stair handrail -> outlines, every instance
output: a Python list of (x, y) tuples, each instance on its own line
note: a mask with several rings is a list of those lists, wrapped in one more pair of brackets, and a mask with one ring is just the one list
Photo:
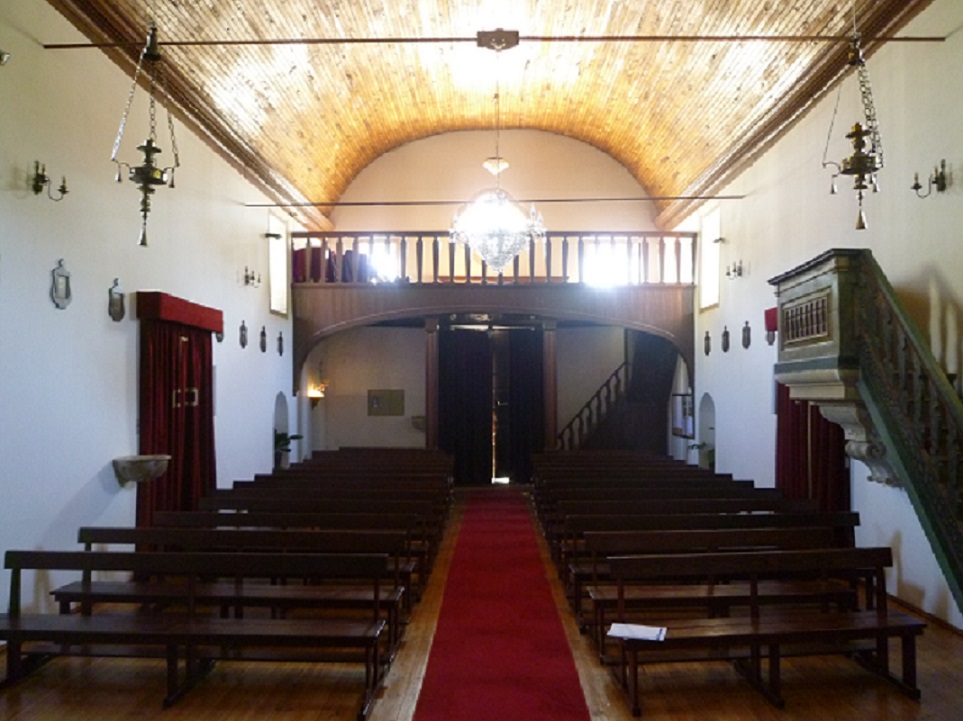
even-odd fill
[(918, 509), (920, 518), (931, 538), (935, 552), (958, 599), (963, 597), (963, 403), (923, 337), (870, 252), (864, 251), (862, 257), (860, 279), (861, 299), (857, 306), (858, 345), (861, 392), (872, 397), (872, 410), (880, 415), (878, 430), (887, 436), (887, 457), (892, 452), (905, 477), (901, 479)]
[(560, 450), (576, 450), (598, 428), (609, 412), (622, 398), (628, 390), (630, 367), (629, 362), (624, 362), (614, 370), (589, 399), (557, 435), (556, 448)]

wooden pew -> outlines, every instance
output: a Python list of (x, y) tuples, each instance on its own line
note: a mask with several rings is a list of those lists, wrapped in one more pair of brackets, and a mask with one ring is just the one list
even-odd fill
[[(919, 698), (916, 676), (916, 639), (926, 625), (912, 616), (887, 610), (884, 569), (892, 565), (892, 552), (888, 547), (635, 556), (613, 556), (608, 561), (623, 599), (629, 585), (669, 579), (680, 582), (722, 578), (747, 578), (750, 586), (749, 614), (741, 617), (669, 619), (658, 623), (667, 630), (663, 640), (615, 638), (621, 661), (617, 668), (617, 678), (626, 691), (633, 715), (642, 715), (639, 694), (639, 666), (645, 663), (700, 659), (733, 661), (741, 674), (776, 706), (782, 707), (780, 663), (784, 655), (854, 654), (862, 665), (896, 684), (907, 696)], [(765, 578), (811, 578), (817, 586), (838, 575), (864, 574), (871, 578), (875, 609), (860, 611), (824, 611), (779, 606), (777, 610), (760, 603), (759, 585)], [(888, 640), (895, 638), (901, 641), (902, 672), (899, 678), (890, 672)], [(767, 674), (762, 673), (765, 658)]]
[(155, 527), (209, 529), (214, 528), (295, 530), (398, 531), (406, 534), (409, 539), (410, 554), (415, 562), (412, 571), (410, 593), (406, 595), (406, 607), (419, 598), (430, 571), (433, 532), (429, 531), (425, 517), (412, 513), (318, 513), (272, 512), (163, 511), (155, 514), (153, 521)]
[(775, 513), (810, 513), (818, 511), (815, 501), (767, 497), (744, 498), (668, 498), (644, 500), (612, 501), (558, 501), (554, 514), (543, 520), (542, 528), (550, 548), (556, 548), (558, 539), (562, 533), (565, 519), (573, 515), (618, 516), (667, 515), (742, 514), (769, 515)]
[(227, 502), (233, 499), (261, 498), (321, 501), (327, 500), (338, 501), (359, 500), (385, 502), (393, 501), (423, 503), (431, 507), (433, 516), (443, 525), (449, 513), (450, 499), (446, 490), (441, 489), (382, 487), (371, 485), (344, 485), (330, 486), (312, 481), (302, 482), (289, 482), (262, 484), (257, 482), (242, 485), (236, 482), (232, 488), (214, 488), (205, 497)]
[[(583, 594), (587, 596), (591, 609), (587, 616), (600, 652), (603, 648), (606, 620), (619, 602), (618, 590), (609, 568), (608, 556), (758, 550), (790, 550), (834, 547), (835, 531), (830, 525), (792, 528), (706, 529), (664, 531), (586, 532), (584, 536), (586, 556), (570, 561), (570, 576), (575, 598), (575, 611), (581, 622), (581, 605)], [(681, 585), (647, 585), (641, 589), (626, 587), (623, 591), (624, 610), (683, 607), (703, 610), (711, 616), (727, 616), (733, 606), (749, 605), (749, 587), (746, 583), (712, 584), (688, 583)], [(791, 602), (797, 593), (803, 600), (810, 599), (812, 589), (786, 582), (774, 582), (760, 589), (760, 602)], [(855, 606), (857, 599), (852, 585), (817, 590), (827, 602)]]
[(755, 529), (772, 528), (778, 529), (825, 528), (833, 529), (835, 547), (850, 547), (854, 545), (855, 528), (859, 523), (859, 514), (854, 512), (841, 512), (827, 513), (816, 511), (803, 513), (705, 513), (695, 514), (585, 515), (575, 514), (564, 517), (559, 524), (560, 530), (551, 548), (551, 554), (557, 565), (560, 577), (567, 586), (567, 591), (574, 607), (581, 616), (581, 592), (576, 593), (592, 576), (592, 570), (584, 568), (573, 576), (573, 563), (586, 557), (585, 534), (595, 532), (669, 532), (695, 530)]
[(664, 500), (711, 499), (782, 499), (782, 493), (774, 488), (757, 488), (749, 482), (679, 479), (669, 477), (650, 479), (644, 482), (627, 486), (611, 486), (604, 484), (572, 487), (546, 488), (535, 496), (536, 511), (544, 523), (552, 524), (564, 503), (569, 509), (576, 503), (641, 503)]
[(387, 500), (371, 497), (341, 498), (301, 498), (295, 494), (284, 497), (261, 497), (216, 495), (201, 497), (198, 510), (223, 511), (344, 514), (415, 514), (423, 519), (424, 540), (427, 544), (426, 571), (430, 570), (443, 534), (445, 517), (435, 504), (427, 501)]
[[(385, 625), (378, 602), (373, 603), (370, 617), (360, 620), (333, 618), (225, 618), (199, 613), (196, 592), (208, 578), (227, 577), (242, 585), (251, 578), (369, 577), (376, 597), (387, 566), (387, 555), (353, 554), (162, 553), (74, 551), (13, 551), (5, 553), (5, 564), (11, 575), (9, 613), (0, 615), (0, 639), (7, 641), (5, 686), (17, 682), (52, 657), (72, 653), (87, 655), (160, 655), (167, 659), (167, 691), (163, 705), (172, 705), (211, 670), (214, 660), (331, 661), (364, 663), (365, 677), (358, 719), (365, 720), (384, 676), (380, 655)], [(183, 578), (183, 611), (72, 614), (24, 613), (21, 608), (21, 591), (23, 571), (81, 571), (83, 581), (89, 583), (96, 572), (129, 572), (138, 577)]]
[[(151, 551), (215, 551), (289, 553), (388, 554), (388, 566), (378, 600), (370, 583), (350, 584), (339, 578), (335, 585), (310, 587), (306, 593), (298, 593), (304, 587), (283, 585), (237, 587), (234, 582), (208, 583), (196, 590), (197, 601), (218, 605), (223, 616), (233, 607), (235, 614), (242, 615), (244, 607), (261, 606), (282, 614), (289, 608), (300, 608), (309, 600), (311, 607), (325, 609), (367, 610), (377, 600), (384, 609), (388, 628), (390, 659), (394, 656), (401, 638), (401, 625), (408, 610), (412, 571), (408, 534), (402, 531), (288, 530), (102, 527), (80, 527), (77, 540), (88, 550), (117, 550), (102, 547), (133, 546)], [(71, 606), (96, 603), (139, 603), (142, 596), (170, 594), (176, 599), (184, 592), (176, 586), (154, 582), (79, 581), (62, 586), (50, 592), (63, 613), (70, 613)]]
[(834, 529), (836, 536), (836, 546), (854, 546), (854, 528), (859, 525), (859, 514), (855, 512), (830, 512), (812, 511), (795, 513), (695, 513), (686, 515), (649, 513), (631, 515), (619, 514), (613, 515), (572, 513), (560, 519), (557, 537), (559, 547), (557, 555), (566, 562), (584, 551), (584, 534), (589, 532), (612, 531), (670, 531), (704, 529), (749, 528), (782, 528), (828, 526)]

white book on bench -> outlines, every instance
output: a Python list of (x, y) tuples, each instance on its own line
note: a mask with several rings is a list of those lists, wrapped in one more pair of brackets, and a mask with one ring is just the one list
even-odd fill
[(608, 632), (608, 636), (616, 638), (656, 641), (664, 641), (666, 632), (666, 627), (657, 627), (637, 624), (613, 623)]

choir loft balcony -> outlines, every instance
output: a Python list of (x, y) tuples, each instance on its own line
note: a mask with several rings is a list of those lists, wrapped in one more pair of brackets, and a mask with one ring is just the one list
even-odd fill
[(520, 253), (501, 275), (494, 275), (466, 244), (451, 240), (448, 231), (383, 233), (319, 232), (293, 234), (294, 368), (299, 369), (313, 346), (326, 336), (353, 327), (406, 319), (431, 319), (462, 313), (513, 314), (529, 316), (547, 322), (581, 322), (614, 325), (653, 333), (671, 339), (689, 366), (693, 367), (693, 310), (695, 271), (696, 234), (679, 232), (550, 232)]

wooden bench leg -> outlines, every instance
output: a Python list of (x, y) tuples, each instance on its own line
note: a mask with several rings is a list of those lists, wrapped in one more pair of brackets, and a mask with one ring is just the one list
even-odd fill
[(629, 652), (628, 687), (628, 692), (631, 705), (632, 715), (639, 718), (642, 714), (641, 704), (639, 696), (639, 676), (638, 651), (634, 649)]
[(892, 683), (908, 696), (916, 700), (921, 699), (921, 692), (917, 685), (916, 654), (915, 634), (911, 632), (900, 633), (902, 662), (902, 674), (899, 678), (889, 670), (889, 652), (879, 653), (880, 641), (888, 651), (887, 645), (888, 638), (884, 636), (877, 640), (877, 650), (875, 654), (867, 652), (857, 653), (853, 658), (859, 663), (870, 671), (884, 678)]
[(357, 717), (357, 721), (365, 721), (374, 702), (377, 691), (380, 684), (381, 676), (379, 649), (380, 639), (375, 639), (373, 643), (365, 648), (365, 683), (362, 701)]
[(9, 641), (8, 639), (6, 650), (7, 661), (6, 665), (7, 669), (6, 677), (3, 684), (5, 686), (13, 683), (20, 679), (24, 674), (22, 651), (22, 644), (17, 641)]
[(917, 684), (916, 639), (915, 635), (906, 633), (902, 635), (901, 642), (902, 672), (902, 683), (905, 691), (913, 698), (918, 699), (922, 696)]
[(781, 696), (781, 661), (780, 648), (778, 644), (773, 644), (768, 647), (768, 669), (769, 673), (768, 688), (770, 699), (778, 708), (784, 707), (785, 703)]
[(164, 699), (162, 707), (167, 708), (171, 706), (182, 696), (185, 691), (181, 686), (179, 680), (179, 660), (178, 647), (172, 644), (167, 646), (167, 694)]

